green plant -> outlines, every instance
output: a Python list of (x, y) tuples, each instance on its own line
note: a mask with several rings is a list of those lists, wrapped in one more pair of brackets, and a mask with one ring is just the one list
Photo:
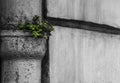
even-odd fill
[(32, 18), (32, 21), (30, 21), (26, 20), (25, 22), (21, 22), (21, 20), (18, 24), (18, 28), (25, 31), (29, 31), (32, 32), (34, 38), (38, 38), (38, 37), (42, 38), (46, 38), (46, 39), (51, 35), (51, 31), (55, 30), (54, 29), (52, 25), (46, 21), (40, 21), (40, 17), (36, 15)]

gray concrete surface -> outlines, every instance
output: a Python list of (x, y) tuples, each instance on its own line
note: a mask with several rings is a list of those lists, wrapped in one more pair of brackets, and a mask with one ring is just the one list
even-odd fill
[[(24, 20), (25, 16), (27, 19), (31, 19), (34, 15), (38, 15), (41, 16), (41, 0), (0, 0), (0, 23), (3, 24), (15, 24), (19, 21), (17, 20)], [(7, 25), (3, 25), (1, 28), (6, 26)], [(7, 27), (8, 28), (11, 26)]]
[(29, 21), (35, 15), (41, 16), (41, 0), (0, 0), (0, 29), (2, 29), (0, 32), (0, 55), (1, 53), (0, 57), (2, 58), (2, 79), (2, 83), (41, 83), (41, 62), (46, 52), (46, 39), (40, 39), (42, 38), (36, 39), (35, 39), (30, 35), (32, 34), (28, 33), (18, 30), (14, 30), (18, 28), (17, 27), (13, 25), (17, 25), (18, 21), (20, 20), (24, 21), (26, 17)]
[(115, 35), (90, 31), (78, 29), (75, 29), (64, 27), (55, 26), (55, 30), (50, 38), (50, 83), (120, 83), (120, 40), (120, 35)]
[[(89, 31), (78, 29), (73, 29), (71, 28), (54, 26), (55, 30), (50, 38), (50, 75), (50, 83), (120, 83), (120, 69), (120, 36), (118, 35), (114, 35), (108, 34)], [(44, 56), (44, 54), (46, 50), (46, 41), (44, 40), (31, 38), (29, 33), (24, 33), (20, 31), (6, 30), (2, 30), (0, 34), (1, 35), (0, 39), (1, 43), (1, 57), (3, 58), (2, 69), (2, 83), (40, 83), (41, 81), (41, 61)], [(52, 16), (71, 19), (72, 18), (80, 20), (89, 21), (91, 21), (97, 23), (104, 23), (109, 25), (116, 26), (119, 28), (119, 5), (120, 7), (119, 2), (118, 0), (109, 0), (109, 4), (107, 0), (84, 0), (82, 3), (82, 0), (77, 0), (74, 2), (73, 0), (48, 0), (48, 16)], [(16, 24), (18, 20), (22, 19), (23, 21), (24, 17), (28, 17), (28, 19), (32, 19), (30, 18), (35, 15), (40, 15), (41, 17), (41, 0), (0, 0), (0, 20), (1, 24)], [(99, 6), (97, 10), (93, 8), (97, 8), (93, 6)], [(78, 7), (78, 5), (83, 6), (86, 8)], [(67, 1), (71, 2), (67, 4)], [(4, 26), (0, 28), (4, 29)], [(81, 10), (83, 14), (78, 14), (81, 13)], [(8, 25), (7, 29), (10, 28)], [(81, 8), (83, 9), (78, 9)], [(97, 11), (100, 10), (99, 12)]]
[[(66, 27), (54, 26), (55, 30), (52, 34), (51, 38), (50, 39), (50, 83), (120, 83), (120, 78), (119, 80), (120, 74), (120, 35), (109, 34), (105, 33), (99, 33), (99, 32), (76, 29)], [(120, 0), (47, 0), (48, 8), (48, 16), (53, 17), (67, 19), (72, 19), (77, 20), (88, 21), (101, 24), (104, 24), (116, 27), (116, 28), (120, 28), (120, 10), (119, 12), (120, 4)], [(84, 26), (89, 28), (86, 24)]]
[(46, 46), (46, 39), (42, 39), (40, 38), (36, 39), (31, 36), (30, 33), (27, 32), (25, 33), (19, 30), (2, 30), (1, 33), (1, 39), (0, 37), (1, 45), (1, 46), (0, 50), (1, 54), (0, 58), (1, 57), (3, 61), (2, 62), (2, 83), (41, 83), (41, 63), (42, 59), (44, 56), (46, 52), (47, 47)]
[(2, 83), (41, 83), (41, 60), (37, 59), (39, 60), (33, 59), (17, 59), (13, 60), (7, 60), (3, 61), (2, 68), (3, 72), (2, 70)]
[(48, 13), (47, 15), (52, 17), (68, 19), (80, 20), (84, 21), (88, 21), (101, 24), (105, 24), (110, 25), (115, 27), (120, 28), (120, 13), (119, 9), (120, 7), (119, 3), (120, 5), (120, 0), (108, 0), (110, 1), (106, 0), (46, 0), (48, 1), (47, 5), (48, 3)]
[(2, 30), (1, 35), (2, 35), (1, 40), (1, 57), (6, 58), (12, 58), (10, 57), (15, 58), (23, 58), (23, 57), (27, 58), (25, 57), (30, 58), (39, 58), (43, 57), (46, 51), (46, 39), (36, 38), (38, 39), (33, 38), (32, 35), (28, 35), (31, 34), (26, 32), (25, 34), (23, 31), (17, 30), (14, 31), (10, 30), (12, 31), (8, 30)]

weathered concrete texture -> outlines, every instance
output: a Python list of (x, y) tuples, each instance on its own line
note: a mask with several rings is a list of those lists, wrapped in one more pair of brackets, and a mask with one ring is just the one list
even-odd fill
[(119, 9), (120, 7), (119, 3), (120, 5), (120, 0), (47, 0), (48, 8), (47, 6), (48, 10), (48, 16), (67, 19), (73, 19), (77, 20), (88, 21), (97, 23), (110, 25), (113, 26), (120, 28), (120, 13)]
[(41, 61), (39, 60), (34, 59), (30, 60), (31, 59), (25, 60), (27, 59), (23, 60), (25, 59), (20, 60), (21, 59), (17, 60), (7, 60), (3, 61), (2, 68), (3, 72), (2, 70), (2, 83), (41, 83)]
[[(26, 17), (29, 19), (35, 15), (37, 15), (41, 16), (41, 1), (43, 0), (0, 0), (0, 22), (3, 24), (7, 23), (10, 24), (15, 24), (18, 20), (22, 20)], [(3, 28), (5, 26), (4, 24)]]
[(73, 29), (65, 27), (61, 27), (55, 26), (55, 30), (50, 38), (50, 83), (120, 83), (120, 35), (114, 35), (102, 33), (95, 32), (77, 29)]
[(29, 58), (27, 57), (32, 58), (39, 58), (43, 57), (46, 51), (46, 39), (42, 39), (40, 38), (36, 39), (32, 37), (19, 37), (15, 36), (17, 37), (12, 37), (13, 36), (9, 35), (10, 37), (1, 37), (1, 57), (4, 58), (11, 58), (9, 57), (17, 58), (15, 57), (20, 58), (25, 57)]
[(46, 40), (44, 39), (36, 39), (29, 37), (2, 37), (1, 40), (2, 41), (1, 46), (1, 57), (6, 58), (17, 58), (15, 57), (20, 58), (24, 58), (22, 57), (31, 58), (42, 58), (44, 55), (46, 51)]
[[(2, 83), (41, 83), (41, 62), (46, 52), (46, 39), (42, 39), (38, 38), (39, 39), (34, 39), (29, 33), (25, 33), (21, 31), (17, 31), (9, 30), (7, 29), (14, 29), (18, 28), (14, 25), (17, 25), (19, 20), (20, 20), (24, 21), (25, 19), (30, 20), (35, 15), (41, 16), (41, 1), (43, 0), (0, 0), (0, 29), (2, 29), (0, 32), (0, 56), (2, 59)], [(3, 30), (4, 29), (6, 30)]]
[(0, 56), (2, 59), (3, 60), (2, 65), (2, 83), (41, 83), (41, 63), (42, 59), (44, 56), (46, 52), (47, 47), (46, 46), (46, 39), (42, 39), (40, 38), (36, 39), (32, 37), (28, 34), (30, 33), (25, 33), (21, 31), (17, 30), (3, 30), (1, 31), (0, 44), (1, 44), (0, 51)]

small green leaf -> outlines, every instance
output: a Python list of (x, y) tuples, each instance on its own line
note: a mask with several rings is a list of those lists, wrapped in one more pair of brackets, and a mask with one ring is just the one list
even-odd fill
[(32, 31), (32, 33), (34, 37), (34, 38), (38, 38), (38, 37), (47, 39), (48, 37), (49, 35), (50, 37), (50, 32), (54, 30), (53, 26), (46, 21), (42, 21), (40, 22), (39, 16), (35, 15), (32, 19), (32, 22), (31, 22), (27, 20), (26, 21), (25, 23), (19, 22), (18, 24), (18, 28), (22, 29), (23, 30), (29, 30), (31, 33)]

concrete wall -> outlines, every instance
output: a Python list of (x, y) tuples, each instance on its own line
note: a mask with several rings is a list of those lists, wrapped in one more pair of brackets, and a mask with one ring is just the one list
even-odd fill
[(46, 0), (48, 1), (47, 5), (48, 3), (48, 16), (50, 16), (60, 18), (73, 19), (77, 20), (88, 21), (102, 24), (106, 24), (116, 27), (120, 28), (120, 13), (119, 9), (120, 7), (119, 3), (120, 5), (120, 0)]
[[(70, 28), (66, 27), (54, 26), (55, 30), (50, 38), (50, 83), (119, 83), (120, 81), (119, 76), (120, 78), (120, 53), (119, 48), (120, 50), (120, 43), (119, 45), (120, 39), (120, 35), (118, 35), (103, 33), (78, 29)], [(120, 6), (119, 4), (120, 2), (119, 0), (47, 0), (48, 7), (48, 12), (47, 16), (58, 18), (69, 19), (80, 20), (109, 25), (119, 28), (120, 24), (119, 22), (120, 16), (119, 8)], [(84, 26), (89, 28), (89, 26), (85, 25)], [(103, 28), (102, 25), (101, 28)]]
[[(115, 35), (90, 31), (83, 30), (79, 29), (68, 28), (66, 27), (54, 26), (55, 30), (50, 38), (49, 45), (50, 43), (50, 63), (50, 83), (119, 83), (120, 72), (119, 67), (120, 69), (120, 51), (119, 53), (120, 46), (119, 42), (120, 42), (120, 35)], [(11, 28), (9, 25), (5, 30), (1, 30), (0, 38), (1, 44), (0, 42), (1, 48), (0, 47), (1, 57), (3, 59), (2, 64), (2, 83), (41, 83), (41, 61), (44, 56), (46, 49), (46, 41), (40, 39), (36, 40), (32, 39), (30, 34), (26, 33), (16, 30), (7, 30), (10, 29), (16, 29), (16, 27)], [(83, 0), (85, 1), (79, 0), (71, 0), (67, 3), (68, 0), (48, 0), (48, 16), (53, 16), (62, 18), (82, 20), (87, 21), (91, 21), (97, 23), (103, 23), (119, 27), (119, 11), (115, 10), (116, 9), (119, 9), (119, 0), (109, 0), (109, 5), (107, 0)], [(17, 21), (26, 17), (30, 18), (35, 15), (41, 15), (41, 0), (0, 0), (0, 21), (2, 25), (1, 29), (5, 29), (5, 24), (16, 24)], [(78, 7), (79, 5), (85, 7)], [(82, 12), (82, 15), (78, 14)], [(79, 9), (81, 11), (78, 13)], [(94, 7), (94, 5), (98, 7)], [(90, 9), (89, 7), (90, 4)]]
[(119, 83), (120, 81), (119, 76), (120, 78), (120, 35), (114, 35), (102, 33), (91, 31), (76, 29), (72, 29), (65, 27), (63, 27), (55, 26), (55, 30), (52, 34), (52, 35), (50, 39), (50, 83)]

